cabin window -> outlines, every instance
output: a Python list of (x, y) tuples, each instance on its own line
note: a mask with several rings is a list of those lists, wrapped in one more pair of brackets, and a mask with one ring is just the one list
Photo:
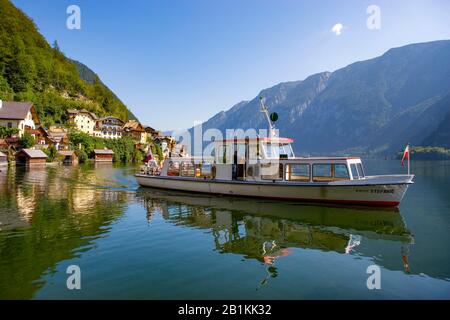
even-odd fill
[(286, 144), (272, 143), (268, 142), (270, 143), (263, 143), (262, 145), (265, 151), (267, 158), (290, 158), (294, 157), (293, 151), (291, 146), (290, 144)]
[(332, 181), (333, 177), (332, 172), (332, 165), (330, 164), (314, 164), (313, 167), (313, 181), (318, 182), (325, 182)]
[(196, 176), (206, 178), (212, 178), (214, 177), (213, 172), (213, 165), (211, 164), (204, 164), (206, 163), (199, 165), (199, 169), (198, 176), (196, 172)]
[(347, 166), (346, 164), (335, 164), (334, 167), (334, 180), (349, 180), (350, 178)]
[(289, 144), (280, 144), (280, 157), (289, 158), (293, 158), (294, 156), (293, 149), (292, 151), (292, 146)]
[(353, 178), (354, 179), (359, 179), (359, 176), (356, 164), (352, 164), (350, 165)]
[(239, 144), (235, 145), (233, 144), (230, 149), (233, 153), (233, 157), (232, 158), (233, 164), (245, 164), (246, 148), (245, 144)]
[(12, 123), (10, 122), (8, 122), (7, 126), (8, 128), (12, 128)]
[(258, 159), (261, 159), (260, 154), (260, 149), (258, 145), (259, 144), (249, 144), (249, 164), (256, 164)]
[(199, 178), (200, 176), (201, 178), (201, 166), (203, 165), (199, 164), (194, 164), (194, 176)]
[(364, 178), (365, 176), (365, 175), (362, 164), (360, 163), (358, 163), (357, 167), (360, 178)]
[(279, 163), (280, 164), (272, 163), (268, 163), (266, 164), (262, 164), (261, 167), (261, 178), (265, 180), (282, 180), (283, 178), (283, 164)]
[(278, 144), (272, 143), (266, 143), (268, 144), (263, 144), (264, 148), (265, 149), (267, 158), (279, 158), (280, 151), (279, 146)]
[(218, 146), (217, 157), (217, 162), (223, 164), (227, 163), (227, 146), (225, 145), (220, 145)]
[(308, 164), (288, 164), (286, 167), (286, 180), (295, 181), (301, 181), (306, 182), (310, 181), (310, 165)]
[(180, 172), (180, 163), (178, 162), (174, 162), (172, 161), (169, 163), (167, 175), (170, 176), (179, 176)]
[(187, 177), (194, 177), (195, 175), (195, 167), (193, 163), (191, 162), (182, 162), (181, 167), (181, 175)]

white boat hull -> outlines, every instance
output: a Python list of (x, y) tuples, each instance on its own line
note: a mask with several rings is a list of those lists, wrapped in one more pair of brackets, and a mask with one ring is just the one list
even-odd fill
[(278, 199), (295, 200), (309, 202), (315, 202), (360, 205), (377, 206), (386, 206), (391, 207), (399, 205), (408, 187), (412, 180), (413, 176), (398, 176), (370, 177), (366, 180), (361, 180), (355, 183), (342, 182), (338, 183), (302, 183), (233, 181), (217, 180), (203, 180), (188, 178), (152, 176), (143, 174), (137, 174), (136, 179), (141, 186), (157, 188), (215, 194)]

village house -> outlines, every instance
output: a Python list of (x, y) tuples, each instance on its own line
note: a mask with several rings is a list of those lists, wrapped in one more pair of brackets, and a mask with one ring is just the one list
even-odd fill
[(31, 102), (14, 102), (4, 101), (0, 100), (0, 125), (9, 128), (17, 128), (19, 131), (19, 137), (23, 136), (27, 130), (32, 130), (36, 128), (40, 123), (36, 110), (34, 106)]
[(149, 135), (145, 127), (136, 120), (131, 120), (126, 123), (125, 124), (123, 128), (123, 134), (124, 136), (128, 136), (135, 140), (136, 141), (142, 144), (146, 144)]
[(48, 133), (51, 144), (55, 145), (56, 149), (59, 150), (68, 150), (70, 142), (68, 133), (66, 129), (57, 127), (51, 127)]
[(26, 132), (28, 132), (34, 135), (35, 139), (35, 143), (38, 145), (49, 145), (51, 142), (48, 132), (44, 127), (39, 125), (40, 126), (36, 126), (36, 129), (31, 129)]
[(34, 135), (35, 139), (35, 147), (39, 149), (45, 149), (51, 146), (55, 146), (56, 150), (68, 150), (70, 141), (69, 142), (69, 137), (66, 129), (53, 127), (49, 130), (48, 130), (41, 126), (37, 126), (36, 129), (31, 129), (26, 132), (30, 132), (29, 133)]
[(97, 120), (96, 126), (94, 132), (94, 136), (103, 138), (108, 139), (117, 139), (122, 137), (124, 122), (120, 119), (115, 117), (109, 116), (110, 117), (105, 117)]
[(113, 160), (114, 153), (112, 150), (106, 149), (95, 149), (93, 152), (95, 162), (112, 162)]
[(147, 125), (143, 125), (144, 128), (147, 133), (147, 135), (153, 139), (156, 137), (160, 137), (161, 136), (161, 132), (158, 131), (151, 127)]
[(44, 166), (46, 162), (47, 158), (47, 156), (42, 150), (26, 149), (22, 149), (22, 150), (16, 153), (15, 155), (16, 163), (17, 165), (36, 166)]
[(98, 117), (95, 114), (84, 109), (80, 110), (74, 109), (67, 110), (69, 118), (69, 123), (75, 126), (79, 131), (92, 135), (94, 135), (94, 130), (97, 124)]
[(68, 109), (69, 119), (69, 123), (71, 123), (80, 131), (95, 137), (107, 139), (118, 139), (124, 136), (130, 137), (139, 144), (146, 144), (149, 137), (162, 139), (160, 132), (159, 132), (151, 127), (143, 125), (136, 120), (131, 120), (126, 123), (119, 118), (110, 116), (99, 118), (93, 113), (83, 109), (84, 110)]

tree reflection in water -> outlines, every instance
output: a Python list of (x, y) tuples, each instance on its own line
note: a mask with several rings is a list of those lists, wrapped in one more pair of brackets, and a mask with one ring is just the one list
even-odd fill
[(125, 193), (112, 190), (93, 187), (93, 185), (104, 186), (105, 184), (98, 171), (88, 170), (82, 167), (76, 168), (68, 167), (36, 168), (30, 169), (12, 167), (1, 174), (0, 183), (0, 299), (31, 299), (37, 290), (45, 285), (42, 275), (46, 272), (55, 273), (55, 267), (59, 262), (76, 257), (81, 253), (91, 249), (93, 241), (107, 233), (112, 222), (122, 215), (129, 195)]

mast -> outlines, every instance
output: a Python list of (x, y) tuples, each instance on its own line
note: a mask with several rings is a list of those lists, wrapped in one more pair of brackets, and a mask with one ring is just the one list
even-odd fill
[(273, 123), (270, 118), (269, 111), (267, 107), (264, 103), (264, 99), (261, 95), (260, 100), (260, 109), (265, 115), (269, 125), (269, 131), (270, 137), (276, 137), (275, 128), (274, 124)]

